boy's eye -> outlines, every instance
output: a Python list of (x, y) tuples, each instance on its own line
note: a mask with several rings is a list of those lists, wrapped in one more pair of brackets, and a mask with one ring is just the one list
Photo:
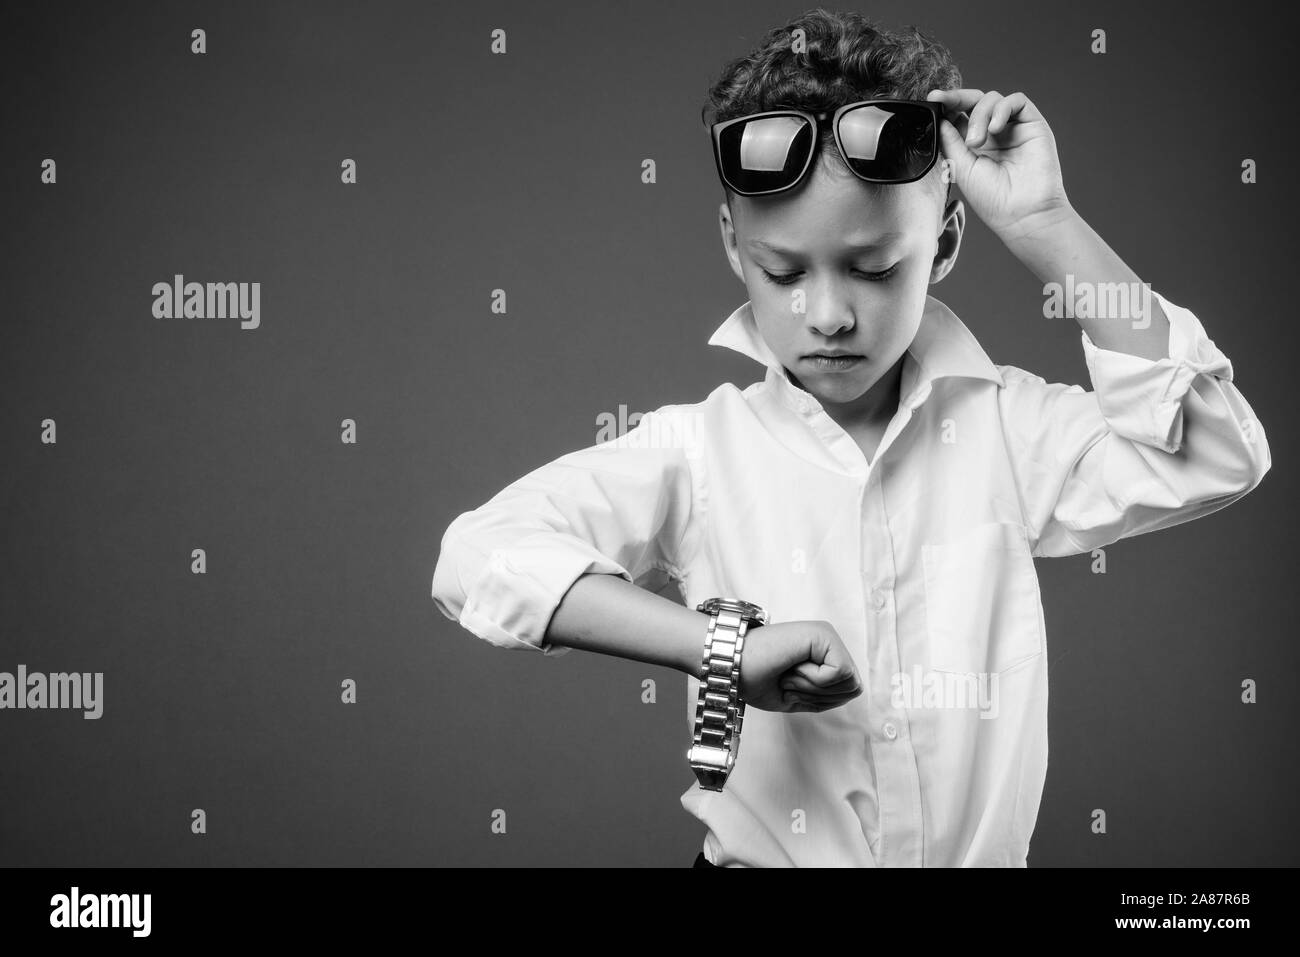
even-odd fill
[[(801, 273), (797, 272), (785, 274), (774, 274), (760, 268), (761, 273), (766, 281), (781, 285), (790, 285), (797, 281)], [(893, 276), (898, 269), (899, 264), (896, 264), (883, 271), (874, 273), (862, 271), (861, 274), (869, 281), (884, 281)]]
[(776, 284), (783, 285), (789, 285), (796, 281), (800, 273), (795, 273), (779, 275), (775, 275), (762, 268), (761, 272), (766, 281)]

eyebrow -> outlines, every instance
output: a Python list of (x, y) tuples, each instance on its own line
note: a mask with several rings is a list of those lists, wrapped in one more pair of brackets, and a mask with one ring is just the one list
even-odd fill
[[(875, 251), (887, 246), (904, 237), (901, 232), (889, 232), (882, 235), (873, 241), (848, 244), (849, 249), (856, 252)], [(781, 255), (794, 255), (797, 251), (787, 249), (776, 244), (760, 239), (752, 239), (747, 242), (749, 246), (762, 248)]]

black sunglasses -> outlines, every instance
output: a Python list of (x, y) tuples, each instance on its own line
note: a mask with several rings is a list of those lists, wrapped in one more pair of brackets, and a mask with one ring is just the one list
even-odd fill
[(716, 123), (710, 127), (716, 164), (723, 184), (739, 195), (754, 196), (782, 192), (800, 183), (810, 167), (819, 137), (819, 126), (830, 115), (835, 143), (848, 168), (863, 181), (885, 184), (901, 184), (919, 180), (934, 166), (939, 154), (939, 125), (942, 114), (941, 102), (894, 99), (871, 99), (845, 104), (830, 114), (823, 112), (815, 114), (799, 110), (772, 110)]

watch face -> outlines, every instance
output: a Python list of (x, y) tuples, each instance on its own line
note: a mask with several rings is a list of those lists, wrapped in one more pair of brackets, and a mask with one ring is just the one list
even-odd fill
[(724, 597), (722, 598), (712, 598), (701, 603), (696, 609), (706, 614), (714, 614), (723, 608), (734, 611), (751, 621), (751, 626), (766, 624), (768, 617), (766, 612), (758, 605), (735, 598)]

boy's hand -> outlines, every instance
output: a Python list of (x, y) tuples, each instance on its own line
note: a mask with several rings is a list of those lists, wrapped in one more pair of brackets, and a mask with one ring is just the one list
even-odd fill
[(740, 693), (748, 706), (775, 712), (821, 712), (844, 704), (863, 692), (853, 661), (834, 627), (826, 621), (813, 620), (769, 624), (747, 632), (742, 655)]
[(926, 99), (943, 103), (945, 115), (940, 124), (941, 150), (951, 169), (950, 176), (979, 218), (1005, 242), (1013, 242), (1053, 224), (1072, 211), (1065, 193), (1054, 137), (1046, 121), (1026, 95), (1018, 92), (1005, 97), (995, 91), (963, 90), (931, 90)]

